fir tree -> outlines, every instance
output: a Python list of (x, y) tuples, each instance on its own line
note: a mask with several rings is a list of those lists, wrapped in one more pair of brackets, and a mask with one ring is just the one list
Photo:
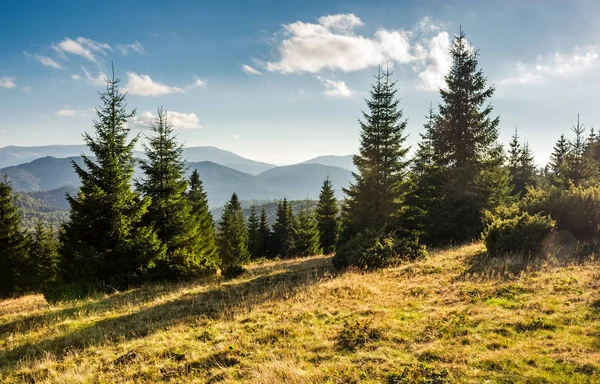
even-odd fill
[(221, 266), (224, 276), (234, 276), (243, 270), (242, 266), (248, 262), (250, 257), (247, 246), (248, 242), (248, 234), (244, 220), (242, 207), (238, 198), (237, 194), (233, 193), (232, 197), (225, 205), (219, 227), (218, 241), (221, 259)]
[(203, 188), (201, 177), (195, 168), (190, 177), (189, 184), (190, 188), (187, 194), (188, 199), (191, 205), (191, 216), (198, 224), (199, 237), (198, 256), (202, 263), (203, 269), (210, 271), (217, 270), (219, 263), (219, 251), (216, 238), (214, 221), (209, 208), (207, 195)]
[(121, 287), (140, 282), (150, 263), (164, 257), (164, 248), (158, 240), (152, 227), (143, 225), (142, 220), (150, 203), (150, 198), (141, 199), (138, 194), (132, 190), (132, 177), (136, 161), (132, 152), (139, 137), (128, 140), (129, 130), (126, 126), (127, 119), (132, 118), (136, 112), (126, 113), (125, 96), (119, 93), (118, 87), (120, 79), (114, 78), (114, 70), (112, 79), (107, 79), (107, 91), (101, 95), (102, 106), (96, 109), (97, 119), (94, 123), (95, 138), (85, 132), (84, 139), (95, 159), (83, 155), (85, 168), (72, 161), (73, 166), (81, 181), (81, 186), (77, 196), (67, 196), (70, 207), (70, 217), (61, 230), (60, 267), (60, 276), (64, 282), (88, 285), (96, 283), (107, 284), (113, 287)]
[(564, 186), (566, 182), (565, 167), (565, 162), (569, 152), (569, 143), (563, 133), (555, 145), (552, 153), (550, 157), (549, 168), (549, 172), (552, 183), (557, 186)]
[(319, 232), (314, 215), (310, 209), (310, 204), (307, 199), (303, 204), (298, 214), (296, 224), (294, 230), (294, 256), (307, 256), (319, 254), (322, 252), (319, 239)]
[(521, 187), (519, 184), (520, 161), (521, 162), (522, 150), (516, 127), (515, 132), (509, 145), (508, 156), (508, 166), (509, 172), (513, 185), (513, 194), (517, 194), (521, 192)]
[(254, 259), (264, 256), (262, 245), (262, 241), (260, 231), (260, 227), (259, 218), (257, 214), (255, 205), (254, 204), (251, 206), (250, 215), (248, 218), (247, 228), (248, 234), (248, 249), (250, 253), (251, 258)]
[(363, 112), (363, 118), (360, 122), (361, 131), (359, 152), (352, 159), (358, 170), (354, 175), (355, 180), (348, 189), (343, 189), (347, 197), (344, 206), (344, 226), (342, 242), (365, 230), (380, 230), (387, 231), (396, 229), (407, 190), (406, 179), (409, 164), (405, 159), (409, 149), (404, 145), (406, 138), (404, 133), (406, 124), (396, 96), (397, 90), (394, 82), (390, 80), (390, 72), (386, 71), (376, 76), (376, 81), (371, 90), (370, 97), (366, 102), (369, 112)]
[(27, 262), (27, 238), (21, 228), (21, 217), (14, 203), (14, 198), (11, 186), (7, 179), (6, 174), (0, 181), (0, 297), (8, 297), (22, 290), (24, 276), (22, 276)]
[(509, 191), (509, 172), (504, 166), (505, 159), (502, 147), (497, 143), (499, 117), (492, 117), (493, 108), (488, 101), (494, 93), (496, 87), (487, 85), (487, 79), (478, 67), (478, 52), (467, 43), (466, 36), (461, 30), (450, 50), (452, 65), (449, 72), (445, 77), (446, 87), (440, 90), (442, 102), (439, 106), (439, 115), (433, 135), (433, 144), (436, 157), (435, 161), (442, 170), (444, 179), (441, 187), (437, 189), (440, 202), (437, 212), (429, 212), (428, 216), (433, 217), (430, 239), (435, 243), (462, 242), (478, 237), (483, 228), (481, 218), (482, 212), (487, 209), (492, 209), (506, 202)]
[(273, 227), (273, 237), (274, 255), (276, 256), (285, 257), (292, 256), (294, 245), (293, 241), (294, 231), (294, 218), (291, 206), (292, 205), (288, 203), (286, 198), (278, 202), (276, 221)]
[(569, 150), (565, 158), (565, 175), (575, 186), (579, 186), (586, 176), (585, 163), (584, 157), (587, 145), (585, 137), (583, 135), (585, 130), (584, 126), (580, 122), (578, 113), (577, 120), (577, 124), (571, 128), (575, 135), (575, 140), (569, 143)]
[(259, 226), (259, 236), (262, 256), (272, 257), (274, 253), (271, 246), (272, 242), (272, 232), (268, 222), (268, 218), (264, 204), (261, 210)]
[(521, 155), (519, 161), (519, 183), (517, 192), (522, 195), (524, 193), (527, 186), (532, 186), (535, 184), (536, 174), (536, 170), (534, 158), (533, 154), (529, 146), (528, 142), (525, 142), (522, 147)]
[(339, 212), (339, 208), (331, 181), (328, 176), (322, 186), (319, 197), (319, 201), (315, 211), (319, 234), (320, 247), (325, 254), (329, 254), (335, 251), (339, 230), (339, 222), (338, 218)]
[(34, 291), (39, 292), (43, 291), (55, 281), (58, 264), (58, 252), (59, 244), (53, 227), (47, 228), (39, 220), (33, 231), (31, 239), (28, 262), (28, 268), (29, 275), (28, 288)]
[(200, 273), (205, 262), (201, 257), (199, 248), (201, 244), (198, 221), (192, 219), (190, 202), (186, 195), (188, 184), (185, 174), (186, 169), (182, 154), (183, 150), (182, 145), (178, 144), (171, 125), (168, 121), (167, 111), (158, 108), (156, 121), (150, 126), (153, 134), (149, 139), (149, 143), (144, 146), (147, 159), (140, 162), (141, 168), (144, 173), (145, 179), (136, 183), (139, 191), (152, 200), (144, 219), (147, 225), (152, 225), (156, 230), (159, 240), (166, 245), (166, 259), (164, 263), (158, 263), (155, 272), (162, 277), (171, 278), (194, 275)]

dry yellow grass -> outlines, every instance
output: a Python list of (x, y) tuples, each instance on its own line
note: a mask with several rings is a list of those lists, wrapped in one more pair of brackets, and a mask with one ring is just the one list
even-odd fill
[(228, 282), (215, 278), (195, 283), (153, 286), (56, 305), (48, 305), (41, 295), (0, 302), (0, 383), (127, 383), (150, 382), (194, 383), (217, 382), (289, 383), (409, 382), (427, 379), (454, 382), (600, 382), (600, 267), (594, 260), (569, 266), (547, 263), (513, 274), (504, 272), (518, 268), (500, 264), (486, 268), (482, 261), (483, 245), (475, 244), (434, 253), (427, 259), (372, 273), (348, 272), (338, 275), (332, 271), (330, 257), (318, 257), (254, 265), (240, 278)]

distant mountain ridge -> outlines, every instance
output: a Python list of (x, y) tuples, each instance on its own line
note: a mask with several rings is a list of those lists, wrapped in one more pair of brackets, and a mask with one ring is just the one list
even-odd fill
[(353, 155), (324, 155), (303, 162), (300, 164), (319, 164), (338, 167), (346, 169), (356, 173), (356, 167), (353, 162)]
[[(338, 198), (342, 198), (342, 187), (346, 187), (352, 178), (351, 172), (346, 169), (319, 164), (299, 164), (272, 168), (257, 175), (250, 174), (208, 161), (187, 163), (189, 175), (195, 168), (199, 172), (212, 207), (223, 205), (233, 192), (237, 193), (242, 200), (271, 200), (285, 197), (291, 200), (317, 199), (324, 179), (329, 176), (337, 193)], [(80, 182), (72, 167), (71, 158), (64, 158), (44, 157), (25, 164), (0, 169), (0, 173), (6, 172), (15, 191), (29, 192), (54, 190), (63, 187), (78, 187)], [(143, 175), (138, 166), (133, 177), (141, 179)], [(72, 157), (73, 161), (82, 165), (82, 157)]]

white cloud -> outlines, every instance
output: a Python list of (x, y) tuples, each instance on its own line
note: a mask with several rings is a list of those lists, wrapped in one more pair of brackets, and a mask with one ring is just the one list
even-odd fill
[(431, 91), (437, 91), (445, 86), (445, 82), (444, 78), (452, 64), (452, 59), (449, 54), (450, 44), (449, 36), (447, 32), (441, 32), (429, 41), (429, 48), (426, 57), (427, 64), (424, 70), (420, 72), (418, 76), (421, 80), (421, 89)]
[(6, 76), (0, 78), (0, 88), (10, 89), (16, 87), (15, 80), (15, 78), (13, 77), (6, 77)]
[[(167, 122), (172, 125), (174, 129), (197, 129), (201, 128), (199, 121), (199, 119), (195, 113), (191, 113), (187, 114), (173, 111), (167, 111)], [(151, 124), (153, 124), (158, 116), (148, 111), (136, 116), (128, 122), (128, 126), (140, 129), (146, 129), (150, 128)]]
[[(97, 87), (106, 86), (106, 74), (102, 72), (100, 72), (98, 76), (94, 77), (88, 72), (84, 66), (81, 67), (86, 77), (88, 83), (92, 85)], [(73, 76), (78, 76), (73, 74), (72, 78), (75, 79)]]
[(61, 109), (56, 112), (57, 117), (58, 116), (65, 117), (73, 117), (77, 115), (76, 111), (71, 109)]
[(175, 93), (183, 93), (183, 88), (173, 87), (154, 81), (146, 74), (139, 75), (133, 72), (127, 72), (128, 78), (128, 82), (122, 90), (132, 95), (147, 96), (157, 96)]
[(116, 48), (121, 51), (122, 54), (126, 56), (129, 52), (130, 50), (133, 51), (140, 53), (145, 53), (144, 48), (142, 44), (137, 41), (133, 42), (135, 43), (129, 44), (120, 44), (116, 45)]
[(521, 84), (538, 83), (550, 78), (581, 76), (598, 67), (599, 61), (598, 47), (594, 46), (589, 46), (581, 47), (577, 46), (571, 54), (556, 53), (543, 56), (538, 56), (536, 63), (526, 64), (518, 61), (515, 65), (515, 73), (512, 75), (499, 81), (500, 84)]
[(78, 74), (75, 74), (71, 75), (71, 78), (76, 81), (78, 81), (82, 79), (82, 76)]
[(105, 55), (107, 51), (112, 51), (112, 47), (105, 43), (101, 43), (87, 38), (79, 37), (75, 41), (67, 37), (62, 41), (52, 47), (60, 53), (68, 53), (80, 56), (92, 62), (97, 62), (97, 59), (94, 53), (99, 53)]
[(255, 75), (262, 75), (262, 73), (256, 69), (248, 65), (244, 64), (242, 65), (242, 69), (246, 74)]
[(43, 65), (46, 66), (51, 67), (55, 69), (62, 69), (63, 67), (53, 59), (49, 57), (40, 55), (38, 54), (31, 54), (27, 52), (22, 52), (27, 56), (28, 56), (32, 57)]
[(201, 79), (197, 77), (194, 77), (194, 82), (188, 85), (187, 88), (189, 89), (202, 87), (206, 86), (206, 81)]
[(238, 140), (240, 137), (241, 136), (237, 134), (234, 134), (230, 135), (230, 137), (236, 140)]
[(340, 70), (346, 72), (361, 70), (388, 62), (408, 65), (419, 74), (418, 78), (423, 82), (419, 89), (427, 90), (437, 88), (449, 68), (450, 56), (448, 50), (450, 42), (448, 32), (440, 31), (441, 27), (433, 23), (430, 18), (425, 18), (412, 30), (394, 30), (378, 29), (372, 37), (358, 35), (353, 32), (355, 28), (363, 25), (362, 21), (352, 13), (345, 15), (330, 15), (319, 18), (317, 24), (298, 21), (284, 26), (285, 38), (278, 43), (279, 60), (263, 63), (264, 68), (268, 71), (286, 73), (318, 73), (324, 70)]
[(316, 78), (321, 81), (325, 88), (325, 89), (321, 92), (327, 96), (336, 97), (347, 97), (351, 96), (354, 92), (346, 85), (344, 81), (339, 81), (327, 79), (317, 76)]

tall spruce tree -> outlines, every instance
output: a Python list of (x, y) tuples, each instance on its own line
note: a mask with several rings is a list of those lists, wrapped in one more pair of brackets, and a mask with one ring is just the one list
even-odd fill
[(294, 256), (307, 256), (319, 254), (323, 251), (320, 246), (319, 231), (314, 213), (310, 210), (310, 201), (304, 201), (298, 214), (296, 224), (294, 230)]
[(339, 208), (331, 180), (327, 177), (323, 183), (320, 193), (318, 202), (315, 213), (319, 234), (319, 243), (324, 254), (329, 254), (335, 251), (339, 230)]
[(220, 262), (219, 251), (215, 231), (215, 224), (209, 208), (208, 197), (203, 188), (202, 182), (198, 171), (195, 168), (189, 179), (189, 190), (187, 194), (188, 199), (191, 205), (191, 213), (192, 219), (198, 223), (199, 239), (198, 253), (197, 257), (201, 262), (204, 270), (212, 272), (218, 268)]
[(132, 177), (136, 161), (133, 152), (138, 136), (128, 141), (129, 130), (126, 126), (127, 119), (132, 118), (136, 112), (126, 113), (125, 97), (118, 90), (120, 79), (114, 77), (114, 69), (112, 78), (107, 80), (107, 91), (100, 95), (102, 105), (96, 109), (97, 118), (94, 122), (95, 138), (85, 132), (84, 139), (95, 158), (83, 155), (84, 167), (72, 161), (73, 166), (82, 183), (77, 196), (66, 196), (71, 207), (69, 219), (62, 227), (59, 272), (62, 282), (84, 285), (91, 284), (106, 284), (112, 287), (124, 287), (142, 280), (150, 263), (164, 257), (164, 247), (157, 238), (153, 228), (141, 223), (150, 203), (150, 198), (142, 198), (132, 190)]
[(552, 183), (556, 186), (565, 186), (567, 178), (565, 174), (566, 170), (565, 167), (565, 163), (570, 149), (570, 145), (564, 134), (561, 134), (560, 138), (555, 145), (552, 153), (550, 157), (549, 168), (549, 172)]
[(527, 141), (525, 141), (522, 146), (522, 149), (519, 164), (519, 188), (518, 192), (522, 195), (525, 191), (526, 187), (535, 185), (536, 181), (536, 177), (537, 173), (535, 163), (534, 156), (531, 150)]
[(521, 190), (519, 185), (519, 175), (521, 158), (522, 154), (522, 150), (518, 133), (515, 127), (515, 131), (512, 137), (512, 139), (509, 145), (508, 156), (508, 167), (513, 186), (513, 194), (518, 194)]
[(58, 252), (59, 244), (53, 227), (46, 228), (42, 222), (38, 221), (32, 233), (28, 261), (28, 288), (33, 291), (38, 292), (42, 292), (54, 282), (56, 277), (59, 257)]
[(261, 210), (259, 226), (259, 232), (260, 244), (262, 252), (262, 256), (268, 257), (272, 257), (274, 253), (272, 247), (272, 232), (269, 224), (265, 206), (263, 205)]
[(565, 158), (565, 175), (569, 181), (571, 181), (575, 186), (579, 186), (586, 177), (586, 168), (585, 170), (586, 163), (584, 158), (587, 146), (586, 139), (584, 136), (585, 128), (580, 122), (578, 113), (577, 120), (577, 124), (571, 128), (571, 129), (575, 135), (575, 139), (569, 143), (569, 150)]
[(291, 205), (285, 197), (283, 200), (279, 201), (277, 209), (277, 215), (275, 223), (273, 226), (273, 237), (274, 255), (276, 256), (285, 257), (292, 256), (294, 247), (294, 232), (295, 220)]
[(151, 199), (151, 203), (144, 218), (146, 224), (155, 228), (159, 239), (166, 247), (166, 258), (164, 262), (158, 263), (154, 271), (160, 278), (173, 278), (197, 275), (202, 272), (202, 266), (206, 263), (201, 259), (199, 226), (198, 221), (192, 219), (190, 202), (186, 195), (188, 184), (185, 174), (186, 168), (183, 158), (183, 146), (178, 143), (171, 124), (168, 120), (168, 113), (159, 107), (155, 122), (151, 125), (152, 135), (144, 146), (147, 159), (141, 160), (140, 165), (144, 175), (144, 179), (136, 183), (138, 190)]
[(391, 81), (389, 71), (380, 71), (370, 92), (370, 98), (366, 101), (369, 112), (363, 112), (363, 119), (359, 122), (361, 130), (359, 152), (352, 158), (358, 172), (354, 174), (355, 180), (348, 189), (343, 189), (347, 197), (344, 206), (344, 224), (342, 241), (346, 241), (355, 235), (366, 230), (382, 231), (391, 231), (397, 228), (400, 215), (408, 188), (407, 183), (408, 162), (406, 158), (409, 148), (404, 145), (406, 138), (405, 134), (406, 122), (403, 118), (403, 112), (396, 97), (397, 91), (395, 82)]
[(243, 265), (249, 261), (250, 255), (247, 248), (248, 240), (248, 234), (243, 215), (243, 211), (240, 202), (236, 193), (233, 193), (232, 197), (225, 205), (219, 227), (218, 241), (221, 259), (221, 266), (224, 276), (234, 276), (243, 270)]
[(262, 245), (262, 241), (260, 231), (260, 224), (258, 215), (254, 204), (252, 204), (247, 224), (248, 238), (248, 249), (250, 253), (251, 258), (254, 259), (264, 256)]
[(0, 297), (8, 297), (15, 294), (23, 289), (23, 281), (26, 276), (23, 275), (27, 260), (28, 245), (27, 238), (23, 232), (21, 226), (21, 217), (14, 203), (14, 197), (11, 186), (5, 174), (0, 181)]
[(445, 77), (446, 87), (439, 90), (443, 101), (439, 106), (439, 116), (433, 136), (433, 143), (437, 165), (443, 169), (443, 183), (438, 190), (440, 203), (437, 212), (429, 212), (428, 215), (433, 218), (430, 239), (433, 243), (463, 242), (478, 237), (484, 227), (480, 216), (485, 209), (492, 209), (505, 202), (510, 191), (508, 170), (504, 166), (505, 156), (502, 148), (497, 142), (499, 133), (498, 129), (499, 117), (492, 117), (493, 107), (488, 103), (495, 90), (494, 85), (487, 87), (487, 79), (478, 67), (478, 53), (467, 41), (462, 29), (451, 46), (452, 65), (449, 72)]

